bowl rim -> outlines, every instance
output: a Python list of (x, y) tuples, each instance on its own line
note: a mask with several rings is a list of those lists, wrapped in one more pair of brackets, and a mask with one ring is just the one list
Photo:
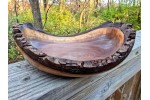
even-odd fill
[[(48, 34), (47, 33), (39, 29), (30, 26), (33, 24), (26, 23), (13, 26), (13, 33), (15, 41), (18, 47), (26, 54), (32, 59), (43, 65), (48, 68), (54, 69), (59, 71), (73, 74), (73, 75), (78, 77), (79, 74), (86, 75), (88, 75), (102, 72), (113, 68), (124, 60), (129, 54), (134, 44), (136, 33), (137, 32), (133, 29), (131, 24), (121, 23), (123, 22), (117, 22), (113, 23), (113, 22), (108, 21), (106, 22), (105, 22), (99, 26), (85, 32), (80, 33), (77, 35), (82, 34), (83, 34), (92, 30), (94, 30), (98, 28), (110, 27), (114, 27), (120, 29), (123, 33), (125, 35), (124, 42), (121, 48), (111, 55), (111, 58), (99, 59), (95, 61), (92, 60), (88, 61), (76, 61), (68, 59), (64, 59), (56, 58), (48, 56), (42, 52), (32, 46), (25, 38), (22, 33), (22, 30), (23, 26), (28, 26), (28, 27), (33, 29), (33, 28), (37, 31), (44, 33)], [(89, 64), (92, 66), (90, 67), (83, 66), (86, 65)], [(48, 72), (51, 73), (53, 72)], [(62, 76), (64, 76), (63, 74)], [(69, 74), (68, 75), (69, 77)]]

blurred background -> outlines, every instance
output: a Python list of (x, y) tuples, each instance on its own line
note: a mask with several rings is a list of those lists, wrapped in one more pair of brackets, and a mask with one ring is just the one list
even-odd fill
[(104, 22), (108, 20), (110, 20), (114, 22), (123, 22), (133, 24), (133, 28), (137, 30), (141, 30), (141, 0), (8, 0), (8, 34), (9, 43), (8, 52), (9, 63), (15, 62), (23, 59), (22, 55), (19, 52), (16, 48), (12, 35), (12, 25), (17, 23), (21, 23), (28, 22), (32, 23), (37, 27), (42, 29), (52, 34), (58, 35), (60, 36), (76, 34), (92, 28), (99, 25)]

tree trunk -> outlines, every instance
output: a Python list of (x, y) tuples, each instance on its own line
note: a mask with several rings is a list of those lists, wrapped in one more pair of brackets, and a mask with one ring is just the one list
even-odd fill
[(108, 0), (107, 6), (109, 11), (109, 1), (111, 0)]
[(44, 11), (46, 12), (48, 7), (47, 8), (48, 4), (48, 0), (43, 0)]
[(39, 5), (39, 1), (37, 0), (29, 0), (31, 5), (32, 11), (34, 22), (34, 24), (37, 28), (41, 28), (42, 30), (42, 23), (40, 10)]
[(18, 17), (17, 6), (17, 1), (15, 0), (14, 3), (15, 1), (14, 8), (14, 9), (16, 17), (16, 22), (19, 23)]
[(61, 12), (63, 8), (64, 0), (59, 0), (59, 11)]
[(135, 6), (135, 0), (133, 0), (133, 6)]
[[(99, 9), (98, 6), (98, 2), (99, 4), (98, 0), (95, 0), (95, 10)], [(97, 15), (97, 11), (94, 11), (94, 12), (95, 17), (99, 16)]]
[(94, 1), (93, 0), (89, 0), (89, 5), (90, 9), (93, 9), (94, 5)]
[(95, 0), (95, 9), (98, 9), (98, 4), (99, 2), (98, 1), (100, 0)]
[(98, 8), (100, 11), (102, 7), (102, 3), (101, 0), (97, 0), (99, 1), (98, 4)]
[(48, 13), (50, 8), (52, 7), (53, 3), (50, 5), (49, 6), (46, 11), (45, 14), (45, 21), (43, 25), (43, 29), (45, 27), (48, 17)]
[(141, 22), (141, 16), (140, 18), (141, 14), (141, 2), (140, 0), (140, 5), (139, 9), (138, 16), (137, 20), (140, 25)]
[(119, 12), (121, 13), (122, 8), (121, 7), (121, 1), (119, 0)]
[(22, 9), (25, 10), (25, 3), (24, 5), (25, 1), (23, 0), (22, 1)]

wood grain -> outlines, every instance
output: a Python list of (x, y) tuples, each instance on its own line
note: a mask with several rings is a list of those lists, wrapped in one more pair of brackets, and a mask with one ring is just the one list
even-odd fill
[[(39, 30), (32, 26), (32, 24), (26, 23), (20, 25), (20, 24), (13, 27), (14, 38), (19, 49), (25, 58), (32, 64), (43, 71), (50, 73), (55, 74), (62, 76), (72, 77), (76, 77), (89, 75), (96, 74), (109, 70), (115, 67), (123, 61), (129, 54), (134, 44), (136, 33), (136, 32), (132, 27), (132, 25), (120, 22), (110, 22), (108, 21), (103, 23), (99, 26), (92, 29), (76, 35), (72, 36), (65, 37), (61, 37), (49, 35), (45, 32), (42, 31), (44, 30)], [(46, 37), (53, 41), (51, 38), (55, 37), (54, 40), (61, 40), (60, 44), (47, 45), (50, 43), (44, 43), (46, 42), (39, 41), (38, 46), (34, 46), (37, 45), (37, 41), (36, 43), (30, 40), (29, 37), (33, 39), (42, 40), (38, 37), (43, 38), (43, 41), (48, 39), (45, 39)], [(93, 38), (95, 38), (95, 36), (99, 36), (102, 40), (104, 39), (103, 43), (99, 41), (93, 44), (93, 42), (88, 43), (84, 42), (87, 41), (86, 37)], [(107, 39), (108, 38), (114, 38), (111, 40), (115, 41), (119, 41), (112, 44), (109, 49), (104, 50), (105, 46), (109, 47), (107, 46), (109, 45), (104, 45), (102, 44), (107, 44)], [(66, 41), (69, 41), (75, 38), (76, 44), (69, 46), (68, 42), (64, 46), (61, 39), (70, 39)], [(103, 36), (102, 38), (100, 34), (108, 34), (106, 39)], [(86, 41), (82, 41), (81, 45), (78, 41), (80, 41), (80, 39)], [(24, 30), (28, 29), (28, 31)], [(44, 45), (46, 44), (46, 48)], [(67, 47), (64, 49), (62, 48)], [(29, 35), (34, 35), (32, 36)], [(92, 43), (91, 45), (89, 44)], [(99, 44), (96, 43), (101, 43)], [(100, 47), (101, 49), (98, 48)]]
[(141, 89), (141, 85), (140, 87), (141, 81), (141, 71), (140, 71), (129, 80), (118, 89), (110, 96), (105, 100), (136, 100), (140, 99)]

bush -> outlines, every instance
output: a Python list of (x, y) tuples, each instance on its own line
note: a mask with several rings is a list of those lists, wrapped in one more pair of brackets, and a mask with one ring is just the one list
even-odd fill
[[(78, 33), (77, 32), (79, 26), (78, 25), (79, 22), (77, 21), (76, 20), (73, 15), (68, 9), (61, 11), (63, 12), (58, 12), (60, 11), (53, 9), (55, 8), (51, 8), (51, 9), (48, 14), (48, 18), (45, 26), (44, 29), (49, 32), (56, 35), (62, 35), (60, 36), (72, 34)], [(43, 24), (44, 22), (44, 18), (42, 18), (43, 20)], [(42, 15), (44, 16), (43, 13)]]
[[(139, 12), (140, 11), (140, 7), (138, 6), (130, 6), (128, 7), (124, 4), (121, 5), (120, 8), (116, 5), (115, 4), (111, 6), (110, 6), (109, 10), (105, 6), (103, 9), (88, 13), (87, 21), (84, 23), (82, 23), (82, 26), (80, 30), (79, 28), (80, 12), (73, 13), (67, 8), (64, 9), (60, 12), (58, 9), (58, 5), (54, 5), (50, 8), (47, 18), (48, 16), (47, 21), (45, 25), (44, 30), (52, 34), (63, 36), (69, 35), (76, 34), (81, 32), (92, 28), (99, 25), (105, 21), (108, 20), (114, 21), (112, 22), (120, 21), (133, 24), (133, 27), (137, 30), (141, 29), (141, 25), (140, 21), (141, 15)], [(15, 14), (9, 14), (8, 18), (8, 31), (9, 45), (8, 52), (9, 62), (12, 62), (18, 60), (23, 59), (22, 57), (16, 48), (12, 35), (12, 28), (11, 28), (14, 23), (16, 23), (16, 18)], [(24, 11), (20, 11), (18, 16), (17, 18), (19, 21), (19, 23), (28, 22), (29, 22), (33, 23), (33, 19), (31, 9), (28, 9)], [(44, 25), (45, 22), (45, 12), (41, 9), (42, 21)]]
[[(99, 12), (101, 16), (98, 16), (104, 20), (110, 20), (114, 22), (119, 21), (121, 21), (127, 23), (133, 24), (133, 27), (137, 30), (141, 29), (141, 28), (140, 24), (141, 26), (140, 20), (142, 19), (138, 20), (138, 15), (138, 14), (140, 10), (140, 7), (138, 6), (131, 6), (127, 7), (126, 5), (122, 4), (121, 6), (121, 10), (117, 9), (119, 8), (114, 6), (110, 7), (109, 11), (108, 9), (104, 9), (103, 11)], [(141, 15), (139, 15), (140, 19), (141, 17)]]

